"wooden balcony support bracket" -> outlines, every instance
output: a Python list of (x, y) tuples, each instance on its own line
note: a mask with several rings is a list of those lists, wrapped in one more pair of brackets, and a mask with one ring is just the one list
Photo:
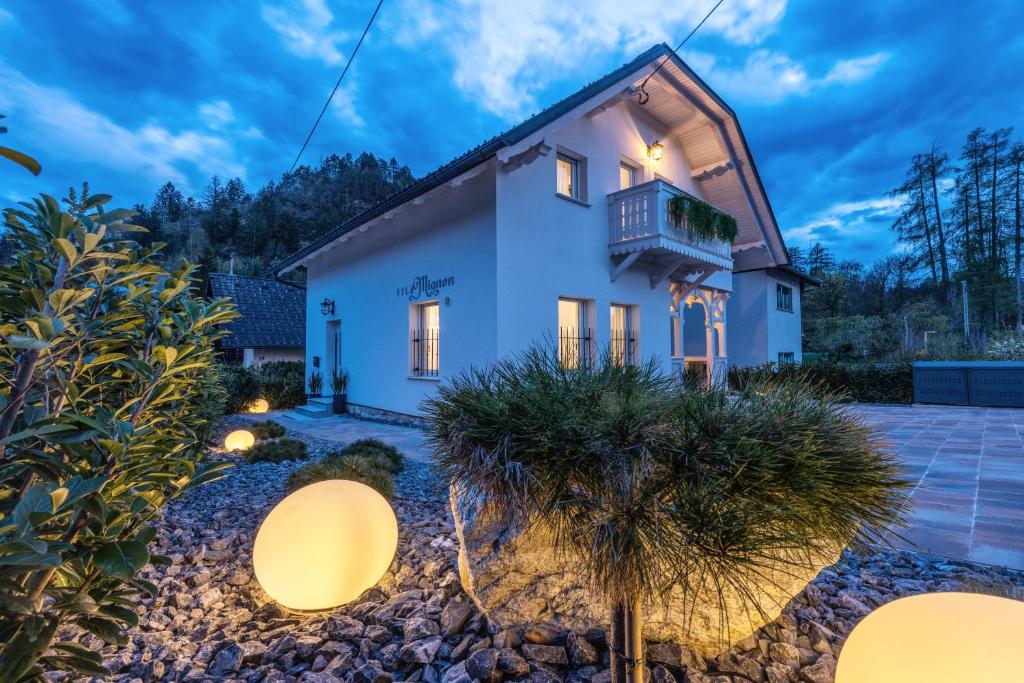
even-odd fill
[(673, 303), (678, 305), (680, 301), (684, 301), (691, 293), (699, 288), (717, 269), (710, 267), (699, 273), (697, 277), (692, 281), (683, 281), (678, 283), (677, 288), (673, 296)]
[(655, 289), (664, 282), (667, 278), (687, 261), (686, 256), (678, 256), (671, 261), (667, 266), (657, 273), (651, 278), (651, 289)]
[(699, 182), (703, 182), (715, 177), (723, 175), (734, 168), (733, 164), (731, 160), (724, 160), (692, 170), (691, 174), (691, 178)]
[(622, 101), (634, 99), (639, 94), (639, 89), (631, 85), (614, 95), (586, 113), (586, 118), (592, 118), (613, 107)]
[(628, 254), (616, 265), (611, 269), (611, 282), (615, 282), (618, 277), (630, 267), (631, 267), (640, 256), (642, 252), (638, 250)]
[(506, 172), (510, 172), (531, 163), (540, 157), (549, 155), (553, 149), (543, 138), (540, 141), (521, 152), (502, 158), (501, 152), (499, 152), (499, 161), (501, 169)]

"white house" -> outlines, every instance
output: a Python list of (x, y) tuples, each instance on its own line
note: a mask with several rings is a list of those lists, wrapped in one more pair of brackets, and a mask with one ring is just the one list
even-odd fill
[[(474, 365), (479, 367), (539, 342), (557, 343), (563, 362), (571, 365), (608, 347), (625, 362), (654, 356), (667, 371), (698, 370), (721, 380), (730, 359), (746, 364), (800, 359), (799, 275), (792, 271), (779, 229), (733, 110), (664, 45), (659, 45), (544, 111), (475, 148), (368, 211), (328, 233), (275, 267), (277, 276), (297, 267), (307, 268), (306, 371), (318, 368), (326, 375), (337, 365), (351, 372), (347, 401), (354, 411), (417, 414), (420, 402), (435, 391), (438, 381)], [(708, 234), (707, 225), (731, 226), (704, 202), (734, 219), (736, 234), (731, 243)]]

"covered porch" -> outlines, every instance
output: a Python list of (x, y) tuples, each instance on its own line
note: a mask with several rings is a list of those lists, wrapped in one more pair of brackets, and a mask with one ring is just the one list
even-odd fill
[(726, 344), (726, 306), (729, 296), (729, 292), (701, 285), (701, 277), (691, 281), (671, 281), (670, 286), (671, 297), (670, 310), (672, 373), (679, 376), (699, 377), (710, 383), (721, 386), (726, 385), (728, 370), (728, 356)]

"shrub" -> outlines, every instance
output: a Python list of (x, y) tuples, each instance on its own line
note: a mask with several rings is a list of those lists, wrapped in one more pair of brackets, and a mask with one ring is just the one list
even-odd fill
[(230, 414), (243, 412), (255, 401), (261, 397), (261, 388), (259, 378), (254, 370), (239, 365), (229, 364), (220, 364), (219, 371), (227, 397), (225, 412)]
[(250, 425), (249, 430), (257, 440), (275, 439), (285, 435), (286, 429), (278, 423), (272, 420), (256, 421)]
[(736, 397), (719, 388), (681, 387), (662, 373), (653, 361), (638, 367), (616, 365), (609, 360), (572, 369), (562, 368), (555, 353), (536, 349), (483, 370), (470, 370), (440, 385), (436, 397), (424, 401), (438, 470), (458, 492), (522, 528), (538, 523), (552, 530), (554, 542), (590, 581), (593, 591), (612, 607), (613, 681), (624, 681), (625, 659), (643, 657), (621, 635), (631, 621), (639, 627), (642, 611), (657, 604), (673, 586), (713, 603), (727, 589), (741, 596), (757, 596), (764, 568), (783, 562), (812, 567), (816, 559), (850, 544), (878, 542), (886, 525), (899, 521), (908, 507), (897, 463), (874, 442), (869, 430), (833, 400), (801, 382), (749, 383)]
[(307, 463), (290, 475), (287, 482), (288, 489), (293, 491), (304, 486), (321, 481), (335, 479), (356, 481), (372, 488), (389, 500), (393, 494), (393, 476), (389, 468), (389, 462), (379, 457), (373, 456), (347, 455), (332, 454), (319, 461)]
[(986, 350), (986, 357), (991, 360), (1008, 361), (1024, 361), (1024, 334), (1011, 332), (994, 338), (988, 343)]
[(236, 317), (226, 299), (209, 302), (193, 296), (195, 266), (186, 263), (169, 273), (155, 252), (123, 237), (138, 228), (124, 223), (129, 211), (102, 211), (109, 195), (83, 196), (65, 213), (55, 199), (46, 195), (21, 209), (4, 211), (7, 238), (16, 246), (12, 257), (0, 271), (0, 678), (6, 681), (42, 680), (44, 670), (71, 670), (74, 677), (108, 676), (99, 653), (74, 642), (53, 642), (58, 629), (75, 626), (112, 645), (125, 645), (123, 629), (139, 622), (134, 609), (142, 594), (155, 595), (156, 586), (135, 577), (144, 564), (167, 562), (147, 549), (157, 530), (149, 524), (165, 503), (193, 487), (221, 477), (228, 464), (203, 464), (204, 437), (224, 398), (214, 366), (214, 343), (221, 335), (217, 326)]
[(257, 374), (262, 397), (266, 399), (272, 409), (289, 408), (306, 403), (304, 364), (300, 361), (273, 361), (259, 366)]
[(397, 474), (404, 470), (403, 456), (397, 448), (378, 439), (370, 438), (364, 438), (350, 443), (336, 454), (343, 456), (370, 456), (379, 458), (386, 463), (388, 470), (393, 474)]
[(759, 383), (798, 382), (832, 395), (833, 400), (847, 400), (876, 403), (895, 403), (908, 404), (913, 402), (913, 386), (912, 363), (907, 361), (881, 363), (816, 361), (812, 362), (781, 364), (770, 364), (729, 369), (729, 385), (734, 388), (741, 388), (753, 382)]
[(308, 456), (308, 451), (305, 443), (296, 439), (286, 437), (282, 438), (258, 441), (252, 448), (245, 452), (246, 459), (251, 463), (262, 462), (271, 462), (276, 463), (293, 460), (305, 460)]

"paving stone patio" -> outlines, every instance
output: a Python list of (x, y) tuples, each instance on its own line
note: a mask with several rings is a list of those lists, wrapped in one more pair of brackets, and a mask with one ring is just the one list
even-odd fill
[(894, 538), (895, 547), (924, 551), (941, 556), (1024, 569), (1024, 410), (913, 405), (909, 406), (860, 405), (852, 408), (880, 433), (891, 452), (899, 457), (905, 474), (914, 484), (911, 494), (914, 505), (910, 528), (902, 534), (911, 544)]
[[(952, 558), (1024, 569), (1024, 410), (922, 406), (859, 405), (850, 408), (878, 431), (890, 450), (900, 458), (905, 474), (914, 484), (911, 494), (914, 505), (909, 528), (901, 533), (906, 540), (893, 539), (893, 546)], [(410, 458), (424, 463), (430, 459), (425, 434), (419, 429), (369, 422), (343, 416), (297, 422), (272, 413), (251, 417), (255, 419), (275, 418), (288, 428), (316, 438), (343, 443), (366, 437), (378, 438), (399, 448)]]

